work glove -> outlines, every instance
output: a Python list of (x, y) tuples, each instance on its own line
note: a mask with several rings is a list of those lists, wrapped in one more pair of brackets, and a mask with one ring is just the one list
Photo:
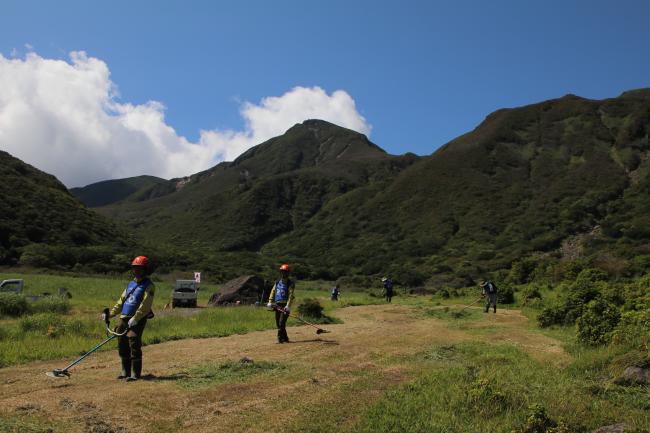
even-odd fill
[(105, 321), (106, 321), (107, 318), (105, 313), (101, 313), (100, 318), (100, 320)]
[(128, 327), (131, 328), (135, 327), (139, 321), (135, 320), (133, 317), (129, 319), (128, 323)]
[(274, 309), (273, 308), (273, 304), (270, 302), (268, 303), (267, 304), (267, 308), (270, 310)]
[(290, 313), (290, 308), (289, 306), (285, 306), (284, 309), (285, 313), (288, 313), (286, 314)]

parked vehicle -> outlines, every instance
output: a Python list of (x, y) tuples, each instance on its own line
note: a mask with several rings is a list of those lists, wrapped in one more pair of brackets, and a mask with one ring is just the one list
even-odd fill
[(10, 279), (8, 280), (3, 280), (0, 284), (0, 292), (8, 292), (17, 294), (21, 293), (24, 287), (24, 279)]
[(176, 280), (176, 284), (172, 292), (172, 307), (174, 308), (180, 306), (196, 307), (198, 298), (199, 284), (194, 280)]

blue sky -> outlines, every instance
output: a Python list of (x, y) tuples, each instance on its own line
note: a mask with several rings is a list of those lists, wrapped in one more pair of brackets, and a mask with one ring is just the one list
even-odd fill
[(499, 108), (525, 105), (571, 93), (590, 98), (613, 97), (628, 89), (650, 86), (650, 58), (648, 54), (650, 1), (455, 1), (451, 2), (417, 1), (113, 1), (109, 2), (4, 0), (0, 17), (0, 52), (5, 58), (20, 57), (30, 50), (44, 58), (69, 60), (69, 52), (81, 51), (106, 63), (112, 82), (118, 87), (120, 102), (135, 104), (157, 101), (165, 106), (165, 123), (190, 141), (197, 142), (201, 130), (220, 129), (243, 130), (245, 121), (240, 113), (242, 102), (258, 103), (265, 97), (282, 95), (297, 86), (322, 88), (327, 94), (342, 89), (354, 100), (358, 111), (372, 127), (369, 138), (389, 152), (429, 154), (444, 143), (474, 128), (487, 114)]

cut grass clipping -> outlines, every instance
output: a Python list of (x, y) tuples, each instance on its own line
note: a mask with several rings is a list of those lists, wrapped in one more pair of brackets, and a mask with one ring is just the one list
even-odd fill
[(269, 374), (276, 374), (285, 370), (286, 366), (281, 364), (262, 361), (254, 361), (249, 358), (245, 357), (237, 361), (229, 361), (222, 363), (210, 363), (198, 366), (178, 375), (178, 385), (185, 389), (191, 389), (202, 388), (217, 384), (236, 382), (241, 382), (254, 376)]

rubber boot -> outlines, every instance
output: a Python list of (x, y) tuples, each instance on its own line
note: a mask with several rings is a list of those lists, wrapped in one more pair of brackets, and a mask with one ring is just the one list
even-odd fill
[(278, 329), (277, 334), (278, 343), (284, 343), (284, 341), (283, 334), (281, 329)]
[(496, 306), (494, 306), (493, 311), (496, 315)]
[(123, 379), (127, 378), (131, 376), (131, 360), (128, 358), (121, 358), (121, 362), (122, 368), (120, 375), (116, 378), (120, 379)]
[(286, 328), (283, 330), (282, 336), (284, 344), (289, 342), (289, 338), (287, 333)]
[(135, 359), (131, 361), (132, 371), (131, 375), (127, 379), (127, 381), (135, 381), (141, 378), (142, 364), (142, 360), (140, 359)]

